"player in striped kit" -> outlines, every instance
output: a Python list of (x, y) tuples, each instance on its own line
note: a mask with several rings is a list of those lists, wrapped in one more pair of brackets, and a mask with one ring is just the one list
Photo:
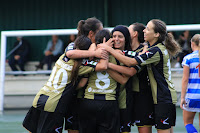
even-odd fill
[(193, 51), (192, 53), (184, 57), (182, 64), (183, 68), (182, 88), (181, 95), (181, 102), (180, 106), (183, 110), (183, 115), (184, 125), (188, 133), (197, 133), (197, 131), (193, 125), (193, 122), (196, 112), (200, 113), (200, 60), (199, 56), (200, 56), (199, 50), (200, 46), (199, 47), (200, 39), (200, 34), (197, 34), (193, 36), (191, 40), (191, 47)]

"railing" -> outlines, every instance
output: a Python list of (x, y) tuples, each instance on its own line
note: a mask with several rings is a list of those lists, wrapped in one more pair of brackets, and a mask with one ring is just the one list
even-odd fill
[[(7, 71), (6, 70), (5, 75), (40, 75), (47, 74), (51, 74), (51, 70), (42, 70), (38, 71)], [(183, 70), (183, 68), (171, 68), (171, 71), (174, 72), (182, 72)]]
[(49, 74), (51, 73), (51, 70), (43, 70), (39, 71), (7, 71), (6, 70), (5, 75), (36, 75)]

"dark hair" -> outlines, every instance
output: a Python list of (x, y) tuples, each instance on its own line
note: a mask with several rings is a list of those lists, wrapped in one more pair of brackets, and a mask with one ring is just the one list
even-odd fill
[(165, 41), (164, 43), (170, 55), (174, 56), (175, 55), (179, 52), (180, 52), (180, 48), (179, 44), (175, 41), (173, 35), (169, 33), (167, 33), (166, 26), (166, 24), (162, 21), (158, 19), (154, 19), (150, 21), (154, 24), (154, 31), (155, 33), (159, 33), (158, 41), (157, 42), (163, 43), (161, 42)]
[(144, 41), (144, 34), (143, 30), (145, 29), (145, 25), (141, 23), (135, 23), (131, 24), (133, 25), (133, 30), (138, 32), (138, 40), (140, 43), (144, 43), (145, 39)]
[(125, 50), (131, 50), (131, 40), (130, 33), (127, 27), (123, 25), (119, 25), (115, 27), (112, 31), (112, 36), (114, 32), (117, 31), (121, 32), (124, 36), (125, 38)]
[[(74, 43), (75, 43), (75, 48), (77, 49), (84, 50), (88, 50), (91, 44), (92, 44), (91, 40), (87, 37), (83, 35), (82, 35), (78, 37), (77, 38)], [(74, 86), (78, 77), (79, 68), (82, 62), (82, 59), (76, 59), (74, 62), (74, 63), (71, 74), (71, 81), (73, 84)]]
[(91, 40), (86, 36), (82, 35), (78, 37), (77, 38), (74, 43), (74, 48), (77, 49), (84, 50), (88, 50), (91, 44), (92, 44)]
[(110, 31), (106, 29), (102, 29), (104, 30), (100, 30), (95, 36), (95, 41), (96, 45), (102, 43), (103, 43), (103, 40), (105, 36), (107, 42), (110, 38)]
[(102, 22), (96, 18), (94, 17), (90, 18), (86, 19), (88, 20), (80, 20), (78, 23), (77, 29), (78, 31), (78, 36), (83, 35), (88, 36), (89, 32), (92, 31), (95, 33), (96, 33), (96, 32), (100, 27), (102, 24)]

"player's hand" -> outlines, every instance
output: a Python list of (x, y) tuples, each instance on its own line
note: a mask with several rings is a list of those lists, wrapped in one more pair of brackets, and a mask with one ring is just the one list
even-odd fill
[(103, 43), (97, 45), (97, 48), (104, 48), (108, 51), (109, 48), (112, 48), (113, 44), (114, 43), (112, 38), (110, 38), (106, 43), (106, 39), (104, 37), (103, 42)]
[(95, 57), (104, 59), (108, 59), (109, 55), (107, 51), (106, 52), (105, 48), (98, 48), (95, 52)]
[(143, 54), (148, 51), (148, 45), (145, 44), (143, 48), (143, 51), (138, 53), (140, 54), (139, 55)]
[(108, 46), (113, 47), (114, 41), (113, 43), (113, 38), (110, 38), (106, 43), (106, 38), (104, 36), (103, 43), (104, 44), (106, 44)]
[(185, 106), (186, 105), (185, 98), (181, 98), (180, 107), (182, 110), (183, 108), (183, 104)]

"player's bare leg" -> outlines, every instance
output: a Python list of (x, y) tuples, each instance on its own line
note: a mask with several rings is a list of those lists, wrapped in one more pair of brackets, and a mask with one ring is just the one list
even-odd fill
[(170, 128), (170, 133), (175, 133), (173, 131), (173, 127)]
[(170, 129), (163, 130), (159, 130), (158, 128), (157, 133), (170, 133)]
[(68, 133), (79, 133), (79, 131), (77, 130), (68, 130)]
[(144, 126), (142, 127), (138, 127), (138, 132), (141, 133), (152, 133), (152, 127), (151, 126), (147, 127), (149, 126)]

